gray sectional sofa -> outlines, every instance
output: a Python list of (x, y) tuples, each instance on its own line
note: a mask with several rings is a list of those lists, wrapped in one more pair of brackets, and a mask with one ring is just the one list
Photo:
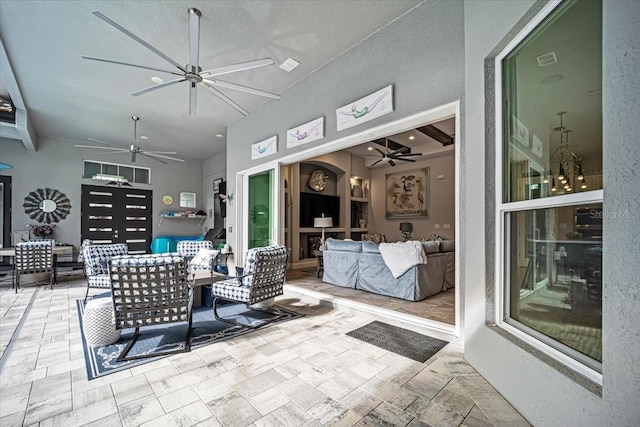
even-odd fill
[(427, 258), (427, 264), (418, 264), (395, 279), (385, 263), (378, 249), (378, 244), (366, 241), (357, 241), (341, 240), (329, 238), (326, 243), (326, 248), (323, 253), (324, 265), (323, 281), (338, 286), (359, 289), (379, 294), (400, 298), (411, 301), (419, 301), (455, 286), (455, 246), (453, 240), (435, 241), (422, 242)]

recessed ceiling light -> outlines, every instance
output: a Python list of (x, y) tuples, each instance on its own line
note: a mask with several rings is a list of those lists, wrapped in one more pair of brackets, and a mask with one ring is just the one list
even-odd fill
[(225, 136), (222, 134), (216, 134), (216, 137), (218, 138), (222, 138)]
[(367, 149), (367, 150), (372, 151), (373, 149), (373, 147), (369, 146)]
[(156, 76), (152, 77), (151, 76), (151, 80), (155, 83), (159, 84), (164, 82), (165, 81), (161, 78)]
[(148, 140), (149, 138), (149, 137), (145, 135), (141, 135), (140, 138), (140, 139), (144, 140)]
[(410, 140), (414, 140), (415, 138), (415, 136), (414, 135), (410, 135), (408, 139)]
[(297, 67), (301, 63), (291, 58), (289, 58), (283, 62), (279, 67), (280, 68), (287, 72), (290, 72)]

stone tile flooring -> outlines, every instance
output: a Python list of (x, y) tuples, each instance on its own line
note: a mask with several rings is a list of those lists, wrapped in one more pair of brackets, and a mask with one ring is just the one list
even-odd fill
[(0, 288), (0, 333), (3, 353), (0, 362), (0, 426), (138, 426), (399, 426), (512, 426), (529, 425), (462, 357), (460, 350), (451, 343), (425, 363), (419, 363), (352, 338), (344, 334), (374, 320), (370, 315), (350, 310), (317, 305), (287, 296), (278, 298), (278, 303), (305, 314), (302, 318), (269, 327), (237, 338), (166, 358), (87, 382), (75, 302), (84, 296), (85, 288), (81, 280), (68, 280), (51, 290), (46, 286), (22, 288), (17, 295), (10, 287)]

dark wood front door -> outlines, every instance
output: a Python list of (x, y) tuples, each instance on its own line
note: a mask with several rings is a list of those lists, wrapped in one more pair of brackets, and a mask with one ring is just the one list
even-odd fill
[(111, 187), (82, 185), (82, 192), (81, 203), (82, 207), (81, 220), (81, 232), (82, 240), (89, 239), (102, 243), (124, 243), (128, 245), (130, 254), (150, 253), (150, 245), (152, 237), (152, 191), (125, 187)]

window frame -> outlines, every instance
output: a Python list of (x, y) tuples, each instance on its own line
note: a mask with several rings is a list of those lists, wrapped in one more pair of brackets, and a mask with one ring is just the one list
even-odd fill
[[(495, 322), (496, 326), (597, 384), (602, 385), (602, 373), (571, 355), (576, 350), (562, 351), (556, 347), (570, 349), (569, 347), (538, 332), (524, 325), (517, 327), (507, 322), (508, 318), (510, 263), (508, 258), (512, 244), (509, 217), (512, 212), (536, 209), (564, 207), (593, 203), (603, 203), (603, 190), (601, 189), (520, 201), (504, 202), (504, 180), (507, 169), (504, 162), (508, 153), (504, 145), (503, 98), (503, 74), (502, 61), (510, 53), (549, 15), (565, 0), (552, 0), (541, 9), (504, 48), (494, 59), (494, 68), (495, 154), (495, 174), (494, 178), (495, 190), (495, 263), (494, 267), (495, 281)], [(553, 341), (555, 345), (551, 345), (546, 341)]]

